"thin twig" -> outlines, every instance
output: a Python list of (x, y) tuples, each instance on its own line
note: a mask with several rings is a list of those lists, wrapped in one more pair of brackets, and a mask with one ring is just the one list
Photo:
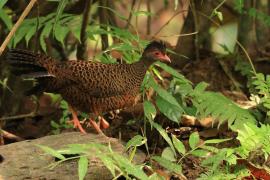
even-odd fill
[[(146, 34), (149, 35), (150, 35), (151, 31), (151, 23), (152, 19), (151, 15), (149, 15), (147, 18), (147, 30)], [(151, 7), (150, 0), (147, 0), (147, 11), (150, 13), (151, 13)]]
[(31, 0), (25, 9), (16, 23), (12, 28), (10, 32), (2, 44), (0, 48), (0, 54), (1, 56), (3, 52), (11, 39), (15, 33), (18, 28), (21, 24), (27, 15), (28, 15), (34, 4), (37, 0)]
[[(248, 53), (241, 43), (237, 40), (236, 39), (236, 44), (239, 46), (246, 56), (252, 69), (254, 74), (256, 74), (256, 70), (250, 57)], [(203, 13), (199, 11), (197, 11), (198, 13), (199, 14), (204, 17), (208, 19), (209, 20), (218, 27), (221, 27), (220, 24), (215, 21)]]
[(152, 36), (155, 37), (160, 33), (162, 29), (166, 27), (176, 16), (180, 14), (189, 11), (187, 10), (183, 10), (176, 12), (166, 23), (162, 25), (162, 27)]
[[(195, 3), (195, 2), (196, 1), (192, 0), (190, 4), (191, 11), (193, 16), (194, 21), (194, 25), (195, 31), (199, 31), (199, 24), (197, 14)], [(197, 34), (195, 34), (195, 38), (194, 40), (195, 46), (195, 50), (196, 60), (199, 60), (199, 35)]]
[[(99, 11), (100, 25), (101, 28), (107, 31), (108, 18), (107, 17), (108, 13), (107, 15), (107, 9), (103, 8), (106, 7), (107, 7), (108, 1), (109, 0), (104, 0), (99, 2), (100, 4)], [(107, 36), (107, 34), (101, 34), (102, 51), (106, 50), (109, 46), (108, 34)]]
[(3, 136), (4, 138), (14, 140), (18, 142), (18, 141), (22, 141), (25, 139), (23, 138), (11, 133), (4, 130), (0, 130), (2, 131), (0, 132)]
[(35, 45), (34, 49), (34, 53), (35, 52), (37, 53), (39, 48), (38, 43), (39, 45), (38, 41), (39, 43), (39, 33), (38, 33), (40, 22), (40, 17), (39, 19), (40, 15), (40, 10), (39, 3), (37, 0), (37, 10), (36, 25), (36, 30), (35, 30), (36, 32), (34, 38)]
[(127, 22), (125, 28), (126, 29), (129, 27), (131, 19), (132, 19), (132, 13), (133, 13), (136, 1), (137, 0), (133, 0), (132, 3), (131, 8)]
[(197, 32), (191, 32), (193, 33), (188, 33), (178, 34), (170, 35), (158, 36), (161, 37), (173, 37), (171, 36), (177, 37), (181, 37), (194, 35), (199, 33)]
[(24, 118), (35, 117), (36, 115), (36, 113), (34, 112), (33, 112), (26, 114), (22, 114), (13, 116), (5, 117), (0, 118), (0, 121), (11, 120), (20, 119)]
[(89, 23), (90, 13), (91, 6), (92, 2), (92, 0), (86, 0), (85, 4), (85, 8), (83, 14), (82, 24), (80, 36), (81, 43), (78, 45), (77, 50), (77, 59), (86, 60), (88, 59), (87, 46), (87, 35), (86, 31), (88, 23)]

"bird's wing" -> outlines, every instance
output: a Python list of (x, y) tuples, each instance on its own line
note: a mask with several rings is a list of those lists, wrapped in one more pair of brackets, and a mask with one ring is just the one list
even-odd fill
[(69, 61), (58, 65), (59, 71), (58, 79), (67, 82), (63, 83), (63, 87), (74, 86), (83, 92), (88, 94), (89, 96), (98, 97), (107, 97), (121, 95), (125, 94), (127, 90), (126, 83), (125, 84), (126, 79), (125, 77), (123, 68), (119, 67), (119, 65), (104, 64), (100, 63), (95, 63), (87, 61)]

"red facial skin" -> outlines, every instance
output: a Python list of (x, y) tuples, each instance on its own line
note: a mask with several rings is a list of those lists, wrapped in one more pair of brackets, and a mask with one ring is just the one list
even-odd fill
[(163, 52), (158, 51), (154, 51), (153, 54), (153, 56), (157, 59), (158, 59), (163, 62), (167, 63), (171, 63), (171, 60), (170, 59), (167, 55), (162, 53)]

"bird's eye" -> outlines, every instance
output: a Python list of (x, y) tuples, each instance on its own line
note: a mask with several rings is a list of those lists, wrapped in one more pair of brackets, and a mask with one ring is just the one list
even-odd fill
[(153, 53), (156, 55), (157, 55), (161, 54), (158, 52)]

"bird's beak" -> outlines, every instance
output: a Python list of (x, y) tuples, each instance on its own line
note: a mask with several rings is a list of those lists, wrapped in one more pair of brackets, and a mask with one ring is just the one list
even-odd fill
[(171, 63), (171, 61), (169, 57), (165, 54), (162, 58), (163, 63), (164, 62)]

